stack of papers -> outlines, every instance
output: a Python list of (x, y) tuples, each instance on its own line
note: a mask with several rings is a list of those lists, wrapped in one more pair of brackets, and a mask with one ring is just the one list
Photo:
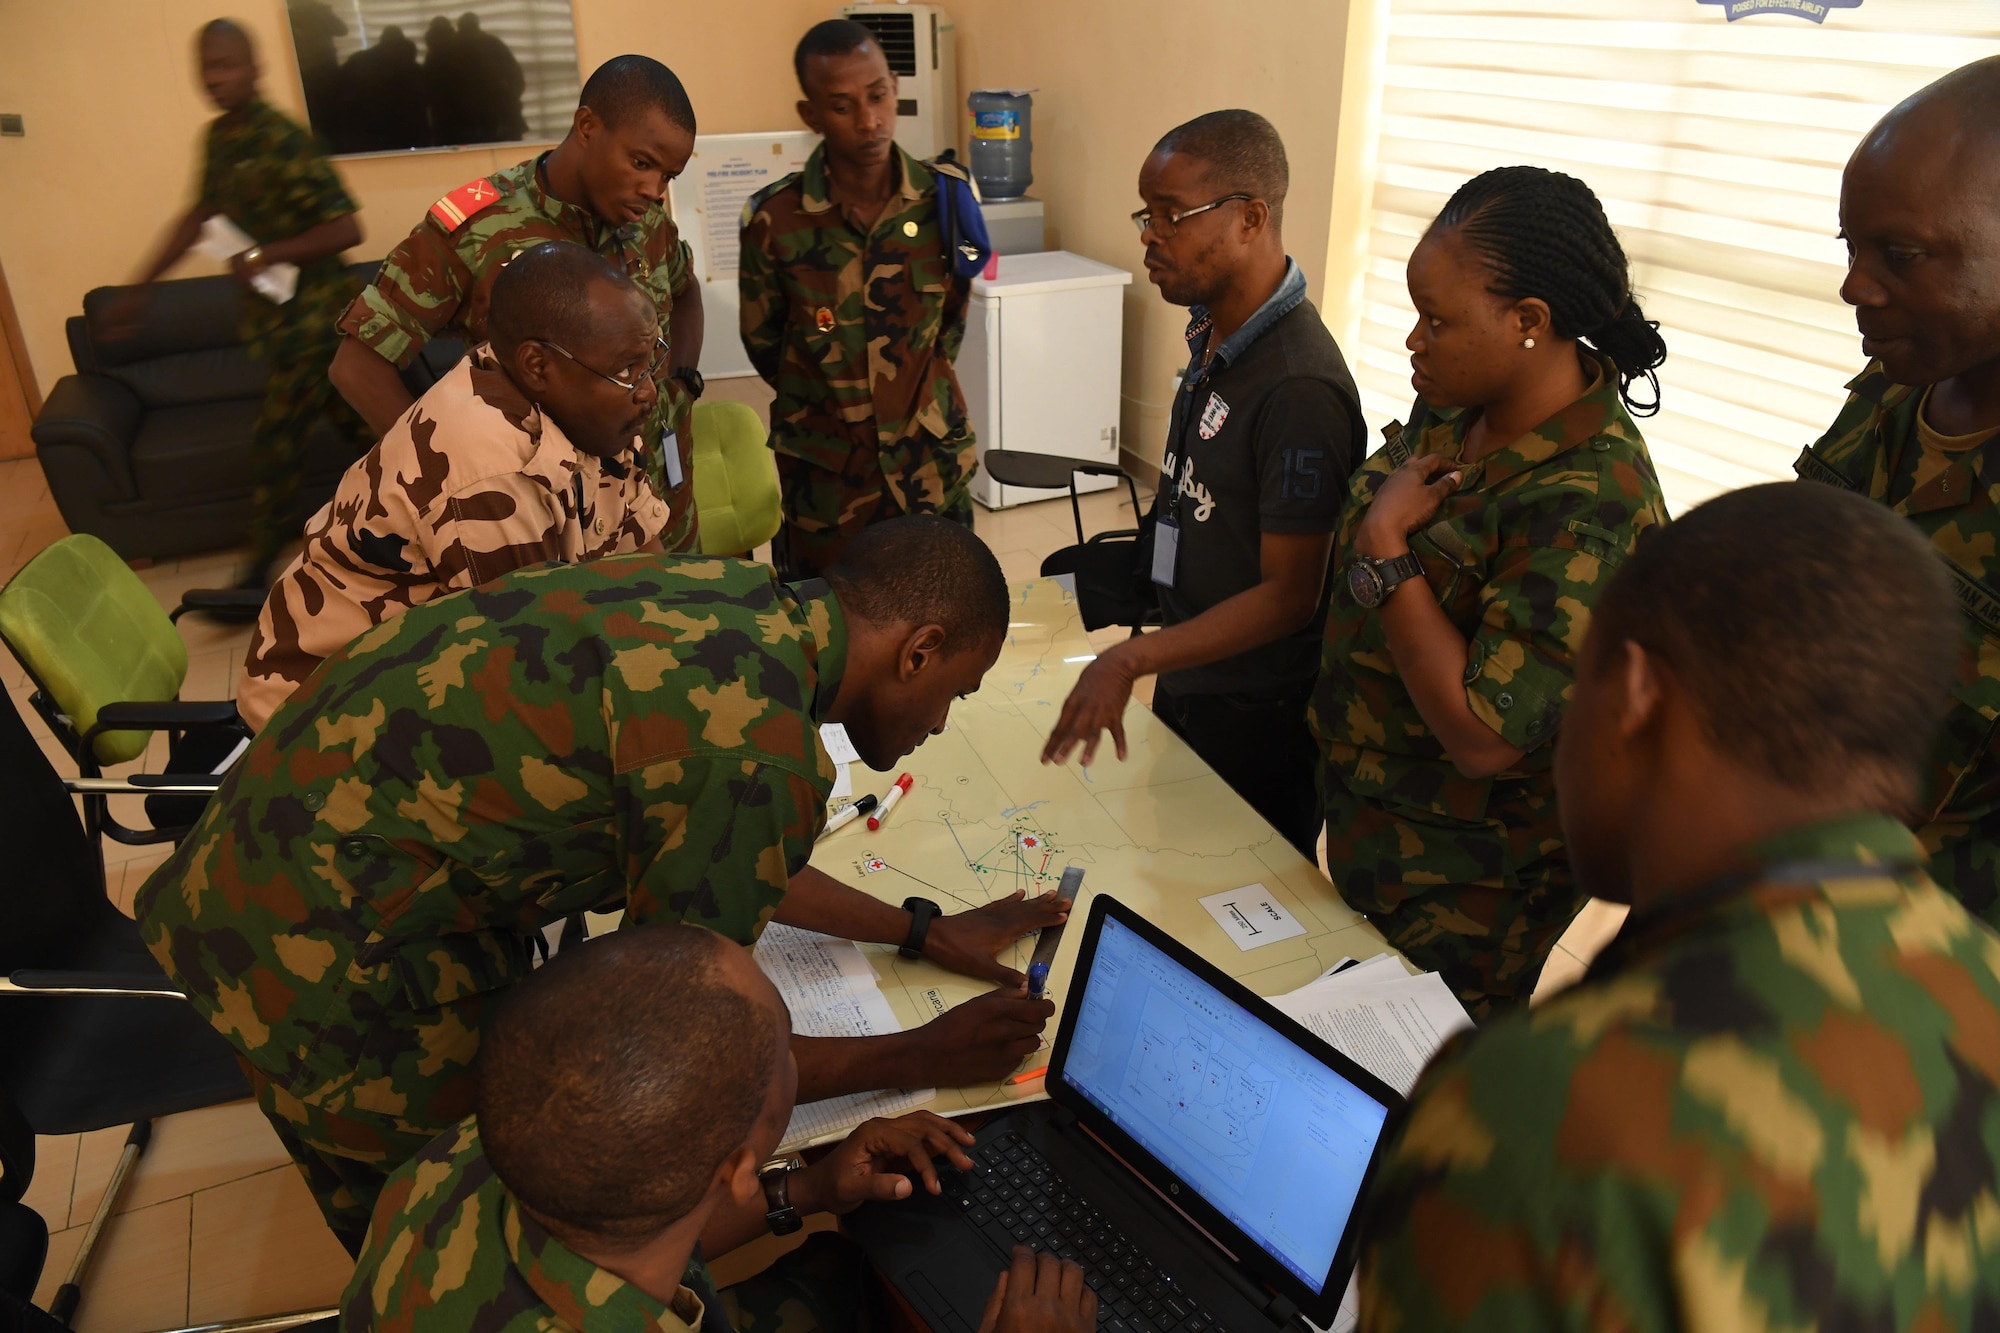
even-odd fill
[(1448, 1037), (1473, 1025), (1469, 1016), (1437, 973), (1409, 975), (1397, 959), (1386, 953), (1361, 964), (1337, 967), (1304, 987), (1269, 1000), (1272, 1004), (1407, 1097), (1424, 1065)]
[[(790, 1010), (794, 1034), (817, 1037), (852, 1037), (894, 1034), (902, 1030), (865, 955), (855, 943), (774, 923), (767, 924), (753, 957), (780, 992)], [(809, 1145), (837, 1140), (868, 1118), (899, 1116), (936, 1098), (936, 1088), (859, 1093), (796, 1105), (778, 1152), (789, 1153)]]
[[(1271, 1003), (1406, 1096), (1424, 1066), (1448, 1037), (1474, 1024), (1437, 973), (1410, 974), (1395, 956), (1384, 953), (1361, 963), (1346, 958), (1314, 981), (1286, 995), (1270, 997)], [(1358, 1325), (1358, 1275), (1349, 1282), (1336, 1316), (1325, 1333), (1351, 1333)]]

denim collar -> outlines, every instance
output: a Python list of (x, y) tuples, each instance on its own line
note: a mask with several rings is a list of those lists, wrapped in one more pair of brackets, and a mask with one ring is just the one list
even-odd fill
[[(1306, 281), (1296, 261), (1287, 255), (1285, 276), (1272, 296), (1233, 334), (1216, 350), (1214, 361), (1225, 365), (1231, 364), (1258, 338), (1280, 319), (1304, 301), (1307, 293)], [(1190, 346), (1190, 382), (1194, 378), (1211, 326), (1211, 318), (1206, 306), (1197, 305), (1190, 308), (1190, 322), (1185, 336)]]

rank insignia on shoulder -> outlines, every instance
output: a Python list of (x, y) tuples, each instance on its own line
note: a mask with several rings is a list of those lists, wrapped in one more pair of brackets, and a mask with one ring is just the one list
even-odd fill
[(497, 202), (501, 196), (499, 189), (490, 179), (480, 178), (460, 187), (437, 200), (429, 209), (430, 215), (448, 231), (455, 231), (474, 215)]
[(829, 333), (834, 330), (836, 323), (834, 314), (830, 308), (822, 306), (818, 308), (815, 314), (815, 323), (819, 331), (823, 333)]

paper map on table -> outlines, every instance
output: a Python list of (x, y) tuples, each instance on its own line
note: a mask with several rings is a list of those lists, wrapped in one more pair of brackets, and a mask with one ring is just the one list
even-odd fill
[[(1061, 1005), (1093, 895), (1106, 892), (1133, 907), (1261, 994), (1286, 991), (1311, 980), (1343, 954), (1366, 958), (1383, 952), (1380, 937), (1337, 898), (1327, 881), (1137, 701), (1125, 713), (1129, 759), (1120, 763), (1107, 737), (1093, 766), (1041, 764), (1040, 751), (1091, 648), (1064, 582), (1048, 578), (1016, 587), (1007, 645), (976, 693), (952, 706), (950, 726), (900, 762), (916, 781), (877, 833), (858, 820), (819, 842), (812, 863), (822, 870), (892, 904), (913, 896), (932, 899), (951, 915), (1024, 891), (1035, 895), (1055, 889), (1066, 864), (1083, 865), (1088, 875), (1050, 977), (1050, 995)], [(902, 960), (890, 946), (865, 945), (891, 1007), (905, 1028), (914, 1028), (991, 986), (923, 962)], [(1256, 883), (1304, 926), (1304, 933), (1249, 952), (1240, 952), (1199, 899)], [(948, 1115), (1041, 1097), (1036, 1081), (941, 1090), (929, 1108)], [(855, 791), (883, 792), (895, 775), (855, 766)], [(1026, 967), (1032, 936), (1001, 957), (1015, 969)], [(1028, 1059), (1029, 1068), (1047, 1062), (1046, 1048)]]

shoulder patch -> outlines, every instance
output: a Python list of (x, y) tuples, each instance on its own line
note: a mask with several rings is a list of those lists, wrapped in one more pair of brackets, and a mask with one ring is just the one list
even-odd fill
[(460, 187), (437, 200), (429, 209), (430, 215), (448, 232), (454, 232), (473, 216), (501, 200), (502, 190), (489, 178), (480, 178)]
[(803, 172), (794, 172), (774, 181), (752, 194), (745, 202), (741, 220), (743, 225), (747, 225), (756, 212), (777, 195), (788, 188), (798, 185), (802, 180)]

